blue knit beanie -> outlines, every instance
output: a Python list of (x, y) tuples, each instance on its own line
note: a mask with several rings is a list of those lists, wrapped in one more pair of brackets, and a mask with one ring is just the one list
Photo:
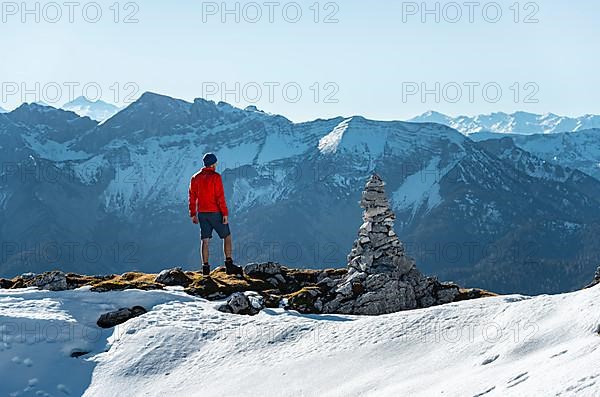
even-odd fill
[(215, 154), (211, 153), (208, 153), (204, 155), (203, 160), (205, 166), (208, 167), (209, 167), (217, 163), (217, 158)]

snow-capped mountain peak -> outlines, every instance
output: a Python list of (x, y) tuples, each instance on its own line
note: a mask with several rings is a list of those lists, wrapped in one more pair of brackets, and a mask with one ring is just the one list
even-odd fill
[(101, 122), (106, 120), (118, 113), (120, 109), (116, 106), (103, 101), (102, 100), (92, 101), (82, 96), (80, 96), (74, 100), (63, 105), (61, 109), (72, 111), (83, 117), (88, 117), (94, 120)]
[(431, 122), (443, 124), (447, 125), (451, 121), (450, 117), (442, 113), (436, 111), (430, 110), (414, 118), (412, 121), (416, 121)]

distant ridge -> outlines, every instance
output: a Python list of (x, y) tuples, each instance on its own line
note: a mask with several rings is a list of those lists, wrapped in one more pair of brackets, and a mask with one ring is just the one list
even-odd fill
[(433, 122), (447, 125), (467, 135), (484, 132), (528, 134), (546, 134), (564, 132), (577, 131), (594, 128), (600, 128), (600, 115), (586, 115), (575, 118), (548, 113), (543, 115), (519, 111), (511, 114), (499, 112), (484, 115), (452, 117), (435, 111), (429, 111), (407, 121), (413, 122)]
[(120, 108), (112, 104), (110, 104), (101, 100), (93, 101), (81, 96), (74, 100), (63, 105), (61, 109), (72, 111), (83, 117), (88, 117), (94, 120), (101, 122), (105, 121), (119, 112)]

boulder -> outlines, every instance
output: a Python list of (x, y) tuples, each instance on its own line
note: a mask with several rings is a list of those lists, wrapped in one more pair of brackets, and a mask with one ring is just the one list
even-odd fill
[(217, 308), (220, 312), (243, 315), (255, 315), (265, 308), (265, 302), (263, 297), (255, 292), (249, 291), (247, 292), (237, 292), (231, 295), (226, 301), (226, 302)]
[(167, 286), (179, 286), (188, 287), (192, 283), (192, 279), (183, 272), (182, 268), (178, 267), (179, 268), (168, 269), (161, 271), (159, 275), (155, 278), (155, 282)]
[(17, 278), (13, 280), (14, 282), (11, 288), (12, 289), (17, 289), (26, 288), (26, 285), (24, 280), (20, 277)]
[(148, 312), (146, 309), (140, 306), (135, 306), (131, 308), (122, 308), (115, 311), (103, 314), (97, 321), (97, 325), (101, 328), (111, 328), (115, 326), (123, 323), (131, 319), (139, 316)]
[(247, 264), (244, 268), (244, 274), (251, 276), (263, 276), (263, 277), (267, 275), (271, 276), (280, 275), (282, 272), (282, 267), (279, 263), (269, 262), (263, 263), (253, 263)]
[(459, 286), (451, 283), (440, 283), (436, 287), (437, 304), (443, 304), (453, 302), (457, 298), (460, 293), (460, 289)]
[(319, 287), (327, 289), (331, 289), (338, 285), (339, 281), (339, 279), (335, 279), (330, 277), (325, 277), (317, 282), (316, 286)]
[(8, 279), (0, 278), (0, 289), (11, 289), (15, 283), (14, 282), (14, 281)]
[(81, 357), (90, 353), (89, 351), (83, 351), (75, 350), (70, 353), (70, 357), (73, 358), (77, 358)]
[(67, 281), (67, 275), (60, 271), (53, 271), (41, 274), (27, 280), (26, 283), (29, 286), (34, 286), (39, 288), (43, 290), (56, 291), (61, 291), (69, 289)]
[(249, 301), (252, 314), (256, 314), (265, 308), (265, 299), (263, 296), (256, 292), (252, 291), (249, 291), (245, 293), (245, 294)]

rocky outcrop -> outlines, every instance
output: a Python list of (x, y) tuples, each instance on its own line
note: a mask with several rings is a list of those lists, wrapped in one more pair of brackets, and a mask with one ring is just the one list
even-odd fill
[[(82, 275), (74, 273), (65, 273), (61, 271), (51, 271), (39, 274), (26, 273), (12, 279), (0, 279), (0, 289), (16, 289), (30, 287), (35, 287), (44, 290), (58, 291), (71, 290), (85, 286), (91, 286), (93, 289), (100, 286), (104, 283), (109, 283), (117, 279), (120, 279), (128, 273), (120, 276), (116, 275), (92, 276)], [(96, 292), (104, 292), (112, 289), (108, 289), (99, 288)], [(135, 284), (129, 282), (133, 288)], [(142, 277), (142, 273), (138, 273)]]
[(61, 291), (69, 289), (69, 286), (67, 282), (67, 275), (60, 271), (53, 271), (37, 275), (27, 280), (27, 286), (34, 286), (44, 290), (57, 291)]
[(15, 283), (15, 281), (7, 279), (1, 278), (0, 279), (0, 289), (11, 289)]
[(179, 268), (168, 269), (161, 271), (159, 275), (155, 278), (154, 282), (167, 286), (177, 286), (188, 287), (192, 283), (192, 279), (183, 272), (182, 268), (178, 267)]
[(245, 315), (255, 315), (265, 308), (264, 298), (259, 293), (248, 291), (250, 292), (238, 292), (231, 295), (223, 305), (217, 307), (217, 310), (227, 313)]
[(115, 326), (123, 323), (131, 319), (139, 316), (143, 314), (147, 313), (147, 310), (141, 306), (135, 306), (131, 308), (122, 308), (118, 310), (101, 315), (97, 321), (97, 325), (101, 328), (111, 328)]
[(440, 283), (436, 278), (424, 276), (416, 267), (414, 260), (406, 255), (402, 244), (393, 230), (395, 216), (385, 195), (385, 184), (379, 176), (375, 174), (367, 182), (360, 204), (364, 211), (363, 218), (364, 222), (359, 229), (358, 236), (348, 257), (348, 274), (341, 279), (330, 293), (316, 298), (324, 303), (321, 312), (330, 313), (363, 314), (376, 315), (452, 302), (459, 293), (459, 287), (450, 283)]
[(306, 287), (290, 295), (287, 298), (285, 306), (286, 309), (292, 309), (302, 313), (310, 314), (311, 313), (321, 313), (323, 309), (323, 288), (315, 287)]
[(347, 269), (326, 269), (322, 270), (300, 269), (292, 269), (273, 262), (268, 262), (264, 263), (252, 263), (245, 266), (244, 269), (245, 276), (263, 280), (267, 282), (282, 295), (294, 293), (306, 287), (314, 286), (320, 284), (331, 286), (335, 285), (340, 278), (347, 273)]
[(272, 262), (268, 262), (264, 263), (253, 263), (247, 264), (244, 268), (244, 274), (251, 276), (275, 276), (280, 275), (284, 272), (284, 268), (281, 264)]

